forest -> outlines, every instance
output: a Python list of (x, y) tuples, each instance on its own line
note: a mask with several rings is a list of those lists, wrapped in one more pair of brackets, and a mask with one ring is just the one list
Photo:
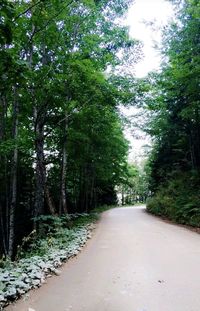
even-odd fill
[(116, 204), (116, 186), (130, 188), (130, 178), (139, 174), (136, 168), (131, 170), (127, 163), (128, 142), (124, 137), (123, 131), (126, 121), (120, 112), (120, 105), (131, 105), (135, 100), (135, 92), (132, 82), (134, 76), (125, 74), (123, 68), (135, 63), (140, 57), (140, 43), (129, 36), (128, 27), (123, 26), (121, 19), (132, 1), (90, 0), (77, 1), (65, 0), (12, 1), (2, 0), (0, 6), (0, 74), (1, 78), (0, 93), (0, 233), (1, 240), (0, 249), (1, 255), (12, 258), (16, 256), (16, 247), (22, 243), (22, 239), (31, 233), (34, 228), (37, 232), (37, 219), (42, 215), (51, 215), (58, 216), (79, 213), (88, 213), (91, 209), (104, 204)]
[[(123, 19), (132, 1), (92, 0), (73, 1), (67, 0), (46, 0), (14, 1), (2, 0), (0, 6), (1, 15), (0, 20), (0, 161), (0, 253), (3, 258), (15, 258), (18, 246), (33, 230), (38, 231), (38, 219), (50, 215), (54, 217), (76, 214), (87, 213), (99, 206), (117, 204), (117, 195), (120, 191), (122, 198), (122, 204), (131, 204), (138, 200), (144, 202), (148, 195), (147, 210), (152, 213), (170, 218), (175, 221), (199, 227), (200, 217), (199, 207), (200, 191), (200, 112), (199, 91), (200, 5), (197, 0), (173, 1), (176, 18), (164, 28), (161, 51), (162, 63), (160, 72), (152, 72), (143, 79), (136, 78), (127, 68), (132, 67), (142, 58), (142, 44), (130, 37), (128, 27), (124, 26)], [(133, 164), (128, 163), (129, 142), (125, 139), (124, 130), (128, 123), (119, 109), (123, 106), (129, 107), (133, 106), (143, 108), (145, 120), (141, 126), (144, 132), (152, 137), (152, 145), (143, 173)]]
[[(162, 58), (161, 69), (150, 73), (143, 78), (137, 78), (134, 73), (134, 66), (143, 58), (142, 43), (130, 36), (129, 27), (125, 25), (124, 19), (133, 0), (1, 0), (0, 5), (0, 186), (0, 309), (32, 289), (41, 286), (50, 274), (60, 275), (57, 268), (70, 258), (77, 255), (91, 235), (93, 227), (100, 213), (112, 207), (146, 203), (147, 212), (166, 218), (174, 222), (200, 228), (200, 33), (200, 4), (198, 0), (169, 0), (174, 9), (174, 18), (162, 29), (162, 43), (159, 48)], [(152, 140), (146, 151), (144, 158), (140, 159), (140, 165), (129, 160), (130, 144), (126, 137), (126, 129), (133, 126), (132, 122)], [(142, 112), (142, 119), (128, 119), (122, 112), (122, 107), (138, 109)], [(156, 218), (143, 213), (140, 217), (148, 217), (149, 221)], [(148, 226), (147, 218), (139, 223)], [(128, 219), (128, 228), (132, 219)]]
[(180, 223), (200, 227), (200, 112), (200, 100), (199, 95), (200, 83), (200, 5), (199, 1), (193, 0), (173, 1), (176, 14), (176, 20), (163, 31), (163, 41), (161, 51), (163, 57), (163, 61), (160, 73), (151, 73), (149, 76), (150, 92), (146, 97), (146, 105), (149, 117), (146, 126), (146, 130), (153, 138), (153, 148), (147, 163), (149, 174), (149, 185), (151, 196), (148, 202), (148, 210), (157, 215), (161, 215)]

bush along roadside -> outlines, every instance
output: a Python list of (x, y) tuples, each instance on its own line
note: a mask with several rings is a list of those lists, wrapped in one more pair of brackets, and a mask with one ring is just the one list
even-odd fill
[(172, 221), (180, 224), (187, 225), (194, 227), (200, 228), (200, 209), (199, 205), (200, 199), (200, 187), (199, 189), (200, 181), (197, 175), (190, 173), (184, 173), (180, 172), (182, 173), (177, 173), (175, 177), (168, 180), (165, 184), (160, 186), (155, 193), (153, 197), (148, 199), (147, 204), (147, 211), (155, 215), (167, 218)]
[[(2, 310), (5, 306), (19, 298), (31, 289), (37, 288), (46, 283), (46, 279), (54, 274), (58, 276), (62, 272), (58, 269), (70, 258), (77, 255), (85, 244), (87, 240), (91, 238), (92, 231), (95, 227), (95, 223), (98, 219), (100, 213), (94, 212), (90, 214), (77, 214), (69, 216), (60, 217), (46, 216), (42, 216), (37, 220), (38, 224), (37, 235), (35, 231), (23, 240), (22, 244), (18, 249), (15, 261), (3, 260), (0, 261), (0, 310)], [(105, 208), (100, 211), (107, 209)]]

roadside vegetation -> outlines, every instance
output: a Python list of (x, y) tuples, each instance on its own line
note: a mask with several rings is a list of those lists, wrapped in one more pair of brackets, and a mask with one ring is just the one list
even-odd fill
[(150, 121), (146, 127), (147, 132), (153, 136), (153, 149), (148, 161), (149, 181), (149, 185), (151, 197), (148, 201), (147, 210), (155, 214), (165, 216), (177, 222), (194, 226), (200, 226), (200, 99), (199, 92), (200, 70), (200, 38), (199, 34), (200, 24), (200, 6), (197, 0), (173, 1), (176, 14), (176, 20), (163, 31), (163, 44), (162, 48), (163, 60), (161, 73), (149, 75), (150, 91), (146, 97), (147, 110), (150, 117)]
[(138, 203), (146, 203), (146, 200), (148, 196), (148, 176), (146, 171), (145, 170), (144, 165), (132, 164), (129, 163), (127, 166), (127, 171), (126, 176), (125, 174), (121, 183), (117, 188), (118, 197), (118, 201), (122, 206), (127, 205), (134, 205)]
[(130, 38), (128, 28), (123, 26), (122, 19), (132, 1), (91, 0), (73, 1), (68, 0), (20, 1), (1, 0), (0, 6), (0, 144), (0, 308), (25, 294), (31, 289), (41, 286), (52, 274), (60, 275), (59, 267), (70, 258), (78, 253), (91, 235), (93, 225), (98, 218), (99, 213), (117, 204), (117, 191), (123, 188), (124, 204), (130, 203), (133, 185), (135, 198), (141, 196), (141, 191), (136, 189), (136, 180), (139, 180), (139, 172), (135, 166), (129, 166), (128, 161), (129, 144), (124, 135), (126, 121), (118, 107), (133, 105), (136, 100), (136, 86), (135, 79), (130, 73), (126, 73), (123, 69), (134, 65), (140, 58), (140, 43)]
[(59, 269), (64, 262), (77, 255), (88, 240), (92, 237), (92, 233), (99, 218), (101, 213), (111, 208), (111, 206), (101, 206), (98, 210), (94, 210), (89, 214), (83, 213), (79, 214), (65, 215), (60, 217), (49, 215), (39, 217), (37, 221), (38, 225), (37, 233), (34, 229), (28, 236), (23, 238), (22, 244), (18, 247), (16, 256), (14, 262), (7, 258), (0, 261), (0, 309), (8, 304), (25, 295), (29, 290), (40, 287), (45, 283), (47, 279), (53, 275), (59, 276), (63, 271)]
[(127, 163), (128, 143), (123, 134), (125, 121), (118, 109), (120, 105), (132, 105), (135, 100), (135, 90), (132, 75), (124, 73), (124, 68), (134, 65), (140, 57), (140, 43), (130, 38), (128, 29), (120, 22), (132, 1), (91, 0), (75, 1), (66, 0), (36, 1), (14, 1), (2, 0), (0, 4), (0, 78), (0, 215), (0, 257), (15, 259), (18, 245), (35, 229), (38, 235), (40, 230), (39, 221), (44, 216), (60, 216), (79, 213), (88, 213), (97, 206), (116, 203), (116, 189), (126, 178), (128, 170)]
[[(93, 224), (98, 218), (100, 212), (119, 202), (124, 205), (147, 201), (147, 210), (153, 214), (167, 217), (177, 222), (200, 227), (200, 72), (200, 6), (197, 0), (172, 0), (176, 13), (176, 19), (164, 29), (162, 50), (163, 60), (160, 72), (154, 73), (143, 79), (135, 79), (128, 69), (133, 67), (141, 57), (141, 43), (129, 37), (129, 29), (123, 25), (122, 20), (132, 0), (83, 0), (79, 1), (63, 0), (38, 0), (16, 1), (2, 0), (0, 5), (0, 211), (0, 302), (2, 306), (26, 293), (29, 289), (41, 286), (52, 273), (59, 275), (59, 266), (69, 258), (77, 254), (90, 236)], [(144, 111), (142, 124), (136, 124), (152, 137), (153, 145), (144, 169), (128, 162), (129, 143), (124, 136), (124, 130), (128, 122), (122, 115), (119, 107), (134, 105)]]

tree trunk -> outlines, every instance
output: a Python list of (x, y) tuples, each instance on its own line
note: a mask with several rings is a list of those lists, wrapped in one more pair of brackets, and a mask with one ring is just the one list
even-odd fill
[(38, 116), (37, 110), (35, 107), (35, 145), (36, 159), (35, 180), (35, 197), (34, 212), (34, 216), (37, 217), (42, 214), (44, 213), (44, 199), (45, 191), (46, 175), (46, 171), (44, 157), (44, 121), (42, 116)]
[[(47, 192), (47, 196), (48, 200), (50, 197), (49, 192), (46, 188), (46, 168), (45, 164), (44, 145), (44, 129), (47, 110), (46, 103), (42, 103), (38, 106), (34, 107), (35, 134), (35, 140), (36, 162), (35, 185), (35, 207), (34, 205), (35, 217), (44, 214), (44, 209), (45, 189)], [(41, 47), (42, 61), (42, 65), (45, 66), (47, 62), (47, 53), (45, 45), (45, 37)], [(32, 46), (31, 57), (31, 62), (32, 60), (33, 48)], [(35, 28), (33, 24), (33, 33)], [(52, 209), (51, 203), (48, 201)]]
[(7, 258), (8, 253), (7, 250), (6, 235), (4, 227), (4, 222), (3, 211), (2, 206), (0, 201), (0, 226), (1, 230), (2, 242), (2, 249), (3, 253)]
[(66, 215), (68, 212), (67, 204), (66, 189), (66, 184), (67, 166), (67, 139), (68, 121), (68, 116), (66, 112), (65, 116), (64, 127), (64, 137), (62, 151), (62, 157), (61, 170), (61, 174), (60, 191), (60, 195), (59, 210), (59, 214), (61, 215), (63, 211)]
[(0, 101), (0, 142), (2, 142), (4, 138), (5, 128), (5, 116), (6, 112), (5, 114), (6, 107), (5, 100), (3, 96), (1, 96)]
[(125, 202), (123, 201), (125, 201), (124, 196), (124, 189), (122, 184), (122, 193), (121, 191), (122, 199), (122, 206), (123, 206)]
[[(4, 205), (5, 206), (8, 206), (8, 196), (9, 198), (8, 189), (8, 184), (9, 184), (7, 176), (8, 176), (7, 171), (7, 158), (6, 154), (0, 154), (1, 171), (0, 180), (0, 185), (1, 189), (0, 196), (0, 201), (2, 204), (2, 209)], [(0, 142), (3, 142), (5, 139), (6, 124), (7, 114), (7, 102), (5, 96), (2, 96), (0, 99)], [(7, 222), (6, 225), (7, 227)]]
[(197, 170), (200, 171), (200, 124), (199, 109), (196, 109), (195, 112), (195, 121), (196, 119), (195, 126), (195, 130), (196, 134), (195, 137), (196, 135), (195, 144), (195, 156), (196, 160)]
[(94, 169), (92, 169), (92, 176), (91, 180), (90, 195), (90, 208), (91, 210), (94, 206), (94, 195), (95, 181)]
[(18, 117), (19, 109), (19, 105), (17, 97), (16, 87), (15, 86), (14, 93), (14, 98), (13, 109), (13, 131), (12, 135), (15, 143), (13, 154), (13, 159), (11, 169), (11, 185), (10, 189), (11, 199), (10, 208), (9, 227), (9, 231), (8, 256), (11, 258), (13, 256), (14, 242), (14, 233), (15, 219), (15, 215), (17, 200), (17, 175), (18, 155), (18, 148), (17, 144), (18, 132), (18, 124), (19, 122)]
[(49, 210), (52, 215), (56, 215), (56, 211), (54, 203), (52, 197), (51, 197), (48, 185), (46, 183), (45, 188), (45, 196), (48, 207)]
[[(2, 250), (6, 257), (7, 255), (7, 220), (5, 216), (5, 212), (3, 208), (3, 206), (7, 206), (6, 205), (7, 196), (5, 200), (6, 193), (5, 189), (7, 188), (7, 179), (5, 175), (5, 160), (6, 160), (4, 156), (0, 154), (1, 171), (0, 172), (0, 185), (1, 189), (0, 196), (0, 224), (2, 240)], [(5, 128), (6, 108), (6, 102), (4, 96), (0, 95), (0, 143), (4, 141), (5, 132)]]
[(191, 166), (193, 170), (196, 168), (195, 154), (194, 151), (193, 135), (193, 133), (191, 129), (190, 128), (189, 136), (190, 150)]

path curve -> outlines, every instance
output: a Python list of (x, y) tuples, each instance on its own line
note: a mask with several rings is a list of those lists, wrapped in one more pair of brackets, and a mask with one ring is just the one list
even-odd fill
[(21, 300), (14, 305), (7, 307), (5, 311), (28, 311), (29, 307), (37, 311), (200, 311), (200, 235), (178, 226), (166, 223), (159, 219), (145, 213), (144, 207), (113, 209), (104, 213), (93, 238), (79, 255), (64, 266), (60, 276), (49, 279), (47, 284), (35, 291), (30, 292), (29, 298), (25, 301)]

